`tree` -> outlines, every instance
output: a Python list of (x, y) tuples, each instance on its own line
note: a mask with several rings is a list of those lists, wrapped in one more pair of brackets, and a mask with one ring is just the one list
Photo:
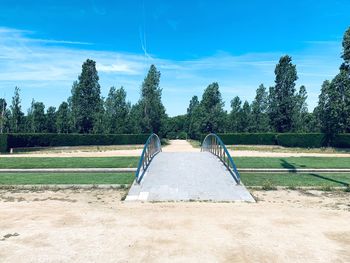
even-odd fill
[(227, 129), (231, 132), (238, 132), (240, 131), (241, 123), (241, 115), (242, 107), (241, 109), (242, 102), (238, 96), (237, 96), (232, 100), (231, 101), (231, 111), (228, 117), (228, 125), (229, 129)]
[(240, 132), (250, 132), (251, 130), (251, 108), (248, 101), (245, 101), (242, 108), (240, 116), (240, 129), (239, 127)]
[(123, 87), (117, 90), (113, 87), (111, 87), (107, 98), (105, 104), (106, 111), (105, 114), (105, 122), (106, 122), (105, 126), (108, 133), (115, 133), (119, 134), (127, 132), (127, 120), (130, 109), (130, 103), (126, 103), (126, 92)]
[(66, 133), (70, 132), (70, 113), (69, 106), (67, 102), (62, 102), (59, 107), (57, 113), (56, 122), (57, 132), (60, 133)]
[(223, 109), (224, 103), (222, 100), (221, 94), (219, 90), (219, 86), (217, 82), (214, 82), (208, 86), (205, 90), (202, 96), (202, 99), (196, 111), (197, 114), (194, 116), (199, 122), (199, 131), (202, 133), (219, 132), (223, 132), (225, 128), (225, 121), (226, 113)]
[(346, 132), (350, 132), (350, 72), (349, 68), (350, 56), (350, 28), (344, 33), (343, 44), (343, 51), (342, 58), (344, 59), (344, 63), (340, 67), (340, 71), (337, 75), (331, 82), (327, 81), (324, 82), (321, 89), (321, 93), (319, 97), (319, 102), (317, 108), (317, 116), (321, 124), (321, 130), (327, 134), (330, 141), (332, 140), (337, 133)]
[(96, 68), (96, 62), (92, 60), (88, 59), (82, 64), (82, 71), (79, 77), (79, 82), (73, 84), (72, 91), (72, 110), (75, 119), (77, 131), (83, 133), (89, 133), (93, 131), (94, 125), (100, 123), (101, 113), (100, 115), (101, 105), (100, 90), (99, 79), (98, 74)]
[(130, 112), (128, 116), (127, 123), (127, 132), (133, 134), (138, 134), (142, 132), (141, 126), (141, 122), (142, 110), (140, 103), (139, 102), (131, 106)]
[(167, 138), (174, 139), (178, 138), (181, 134), (179, 133), (184, 132), (185, 128), (184, 129), (187, 116), (185, 115), (179, 115), (174, 117), (169, 117), (167, 120), (167, 128), (166, 130)]
[(268, 94), (263, 84), (262, 83), (256, 91), (256, 95), (254, 101), (252, 102), (251, 109), (252, 110), (251, 117), (251, 128), (253, 132), (267, 132), (269, 129), (269, 121), (267, 112), (268, 106)]
[(15, 87), (15, 90), (14, 95), (12, 98), (12, 103), (10, 107), (10, 131), (14, 133), (16, 133), (20, 132), (23, 127), (23, 120), (24, 114), (21, 109), (21, 105), (20, 94), (19, 96), (20, 89), (17, 87)]
[(153, 132), (158, 134), (163, 130), (166, 117), (165, 109), (162, 103), (161, 98), (162, 94), (162, 90), (159, 86), (160, 78), (160, 73), (153, 64), (151, 65), (147, 75), (142, 84), (141, 93), (141, 98), (139, 103), (142, 110), (141, 113), (141, 126), (142, 132), (147, 133)]
[(279, 62), (276, 66), (275, 71), (275, 86), (271, 89), (270, 98), (271, 107), (269, 112), (270, 118), (271, 123), (277, 132), (288, 132), (292, 130), (294, 124), (293, 121), (294, 108), (296, 105), (295, 85), (295, 81), (298, 79), (297, 75), (296, 66), (292, 64), (292, 58), (286, 55), (280, 58)]
[(47, 109), (46, 116), (46, 128), (45, 126), (46, 132), (51, 133), (55, 133), (57, 131), (56, 126), (56, 108), (52, 106), (51, 106)]
[(185, 127), (184, 128), (188, 135), (192, 138), (195, 138), (194, 131), (195, 133), (194, 128), (193, 126), (195, 121), (194, 116), (194, 114), (199, 105), (199, 101), (197, 96), (193, 96), (190, 101), (187, 111), (185, 123)]
[(344, 63), (349, 67), (350, 63), (350, 27), (349, 27), (344, 34), (342, 44), (343, 48), (343, 52), (342, 57), (344, 59)]
[(34, 130), (34, 116), (33, 118), (34, 105), (35, 101), (36, 100), (32, 99), (31, 105), (29, 109), (27, 111), (27, 116), (25, 116), (23, 117), (25, 126), (24, 132), (32, 133), (36, 132)]
[(28, 111), (27, 120), (27, 130), (30, 132), (36, 133), (40, 133), (44, 131), (46, 122), (44, 109), (46, 108), (42, 102), (35, 102), (33, 98), (32, 102), (31, 107)]
[(6, 125), (7, 125), (7, 107), (6, 109), (7, 105), (6, 100), (2, 98), (0, 98), (0, 134), (4, 133)]
[(298, 132), (308, 132), (307, 122), (309, 121), (309, 117), (307, 105), (306, 101), (308, 96), (307, 97), (307, 92), (305, 86), (302, 85), (299, 90), (299, 91), (296, 95), (296, 104), (294, 110), (294, 122), (293, 120), (294, 126), (293, 131)]

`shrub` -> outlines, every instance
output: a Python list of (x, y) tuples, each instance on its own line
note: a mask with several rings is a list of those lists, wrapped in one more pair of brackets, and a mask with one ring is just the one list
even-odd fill
[(218, 134), (218, 135), (223, 141), (226, 145), (236, 144), (257, 145), (274, 145), (276, 144), (275, 133), (228, 133), (224, 134)]
[(8, 143), (8, 135), (6, 134), (0, 134), (0, 152), (7, 152), (9, 150)]
[(166, 138), (169, 139), (176, 139), (177, 137), (177, 133), (175, 132), (169, 132), (166, 134)]
[(332, 143), (332, 146), (342, 148), (350, 148), (350, 134), (339, 134), (337, 135), (336, 135)]
[(27, 147), (36, 147), (59, 146), (70, 146), (93, 145), (114, 145), (137, 144), (144, 144), (148, 138), (149, 134), (56, 134), (52, 133), (34, 134), (17, 134), (7, 134), (7, 150), (3, 146), (0, 151), (6, 151), (10, 148)]
[(277, 187), (275, 185), (274, 186), (270, 180), (265, 180), (262, 184), (262, 190), (268, 191), (273, 190), (277, 190)]
[(187, 138), (187, 133), (183, 131), (179, 133), (178, 132), (177, 138), (182, 140), (186, 140)]
[(321, 147), (326, 145), (326, 138), (325, 134), (319, 133), (285, 133), (281, 134), (277, 134), (276, 137), (277, 144), (281, 146), (292, 147), (317, 148)]

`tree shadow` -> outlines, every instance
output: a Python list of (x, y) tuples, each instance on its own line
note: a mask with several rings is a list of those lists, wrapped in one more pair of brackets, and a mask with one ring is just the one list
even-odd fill
[[(297, 167), (293, 164), (289, 162), (284, 159), (280, 159), (281, 163), (281, 165), (282, 167), (287, 169), (296, 170), (298, 168), (304, 168), (308, 167), (306, 165), (302, 165), (302, 164)], [(292, 172), (297, 172), (295, 171), (289, 171)]]
[(284, 159), (280, 159), (281, 163), (281, 166), (284, 168), (293, 170), (295, 170), (290, 172), (296, 172), (297, 167), (294, 165), (288, 162)]
[(315, 177), (316, 177), (320, 179), (321, 179), (337, 183), (342, 185), (348, 187), (350, 186), (350, 184), (345, 182), (341, 181), (331, 178), (317, 174), (311, 173), (309, 174), (307, 174)]

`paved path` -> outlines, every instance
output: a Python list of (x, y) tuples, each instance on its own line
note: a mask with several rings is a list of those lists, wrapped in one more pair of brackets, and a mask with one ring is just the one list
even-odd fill
[(134, 183), (129, 192), (126, 200), (157, 201), (205, 200), (222, 201), (247, 201), (254, 202), (253, 198), (243, 185), (237, 185), (235, 181), (224, 165), (220, 162), (218, 158), (207, 152), (161, 152), (153, 159), (140, 184)]

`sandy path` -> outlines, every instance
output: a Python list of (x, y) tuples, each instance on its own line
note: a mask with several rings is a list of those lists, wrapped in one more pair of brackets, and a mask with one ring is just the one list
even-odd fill
[(350, 211), (349, 194), (340, 194), (315, 192), (280, 191), (266, 192), (256, 191), (252, 193), (261, 200), (256, 204), (240, 203), (125, 203), (118, 200), (123, 193), (113, 190), (74, 190), (35, 192), (19, 192), (11, 193), (0, 190), (0, 238), (8, 234), (16, 234), (0, 240), (0, 262), (350, 262)]
[(162, 147), (162, 151), (165, 152), (199, 152), (200, 150), (200, 148), (194, 148), (188, 141), (184, 140), (169, 140), (170, 144), (166, 146)]
[[(67, 152), (41, 153), (15, 154), (4, 154), (0, 155), (0, 159), (2, 157), (104, 157), (127, 156), (140, 156), (142, 152), (142, 149), (124, 149), (122, 150), (109, 150), (97, 152), (95, 151), (81, 151)], [(278, 152), (242, 150), (229, 150), (231, 156), (236, 157), (350, 157), (350, 153), (342, 153), (338, 154), (332, 153), (302, 153), (294, 152), (290, 153), (282, 152)], [(165, 152), (199, 152), (201, 148), (194, 148), (188, 141), (184, 140), (169, 140), (170, 144), (161, 148)]]

